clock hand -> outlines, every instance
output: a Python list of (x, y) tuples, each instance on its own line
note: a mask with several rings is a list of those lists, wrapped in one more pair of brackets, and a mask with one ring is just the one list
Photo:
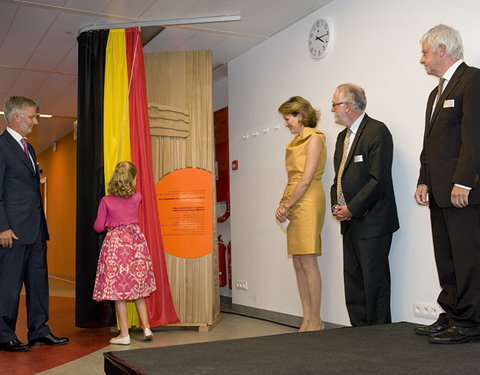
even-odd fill
[(323, 37), (328, 35), (329, 34), (324, 34), (320, 36), (316, 36), (316, 40), (321, 40), (324, 41), (320, 38), (324, 38)]

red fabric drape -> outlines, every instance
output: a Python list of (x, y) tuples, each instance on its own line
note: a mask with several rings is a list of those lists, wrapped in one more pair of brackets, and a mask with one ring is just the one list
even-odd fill
[(146, 299), (149, 316), (149, 322), (152, 327), (179, 322), (174, 306), (169, 283), (162, 240), (156, 199), (149, 125), (143, 52), (139, 28), (126, 29), (127, 58), (130, 86), (129, 102), (130, 116), (130, 132), (132, 161), (138, 169), (137, 190), (142, 193), (143, 199), (139, 214), (139, 223), (143, 230), (147, 239), (151, 253), (157, 285), (157, 290)]

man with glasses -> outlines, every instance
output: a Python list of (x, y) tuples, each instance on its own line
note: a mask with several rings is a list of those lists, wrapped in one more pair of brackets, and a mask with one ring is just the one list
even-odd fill
[(366, 103), (365, 91), (360, 87), (352, 84), (343, 84), (338, 86), (333, 96), (331, 109), (336, 123), (346, 128), (338, 134), (334, 156), (335, 178), (331, 190), (332, 213), (340, 223), (343, 239), (345, 298), (348, 312), (352, 326), (391, 323), (390, 303), (390, 272), (388, 258), (393, 234), (399, 227), (391, 173), (393, 154), (393, 143), (391, 134), (385, 124), (371, 118), (365, 113)]

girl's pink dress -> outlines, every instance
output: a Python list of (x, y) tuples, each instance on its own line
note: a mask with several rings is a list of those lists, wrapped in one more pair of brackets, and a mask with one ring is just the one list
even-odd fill
[(94, 226), (95, 231), (102, 232), (108, 227), (108, 231), (101, 248), (98, 261), (95, 284), (93, 294), (93, 299), (98, 301), (103, 300), (133, 300), (146, 297), (156, 290), (156, 286), (152, 263), (147, 242), (138, 224), (138, 209), (142, 198), (140, 193), (136, 192), (132, 197), (122, 198), (111, 195), (103, 197), (98, 208), (97, 216)]

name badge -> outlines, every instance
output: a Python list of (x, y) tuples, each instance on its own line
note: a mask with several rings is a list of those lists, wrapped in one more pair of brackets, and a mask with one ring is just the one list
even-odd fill
[(363, 155), (359, 154), (361, 155), (355, 155), (354, 157), (354, 161), (355, 163), (359, 162), (363, 162)]
[(455, 107), (455, 100), (453, 99), (448, 99), (444, 101), (443, 108), (451, 108)]

